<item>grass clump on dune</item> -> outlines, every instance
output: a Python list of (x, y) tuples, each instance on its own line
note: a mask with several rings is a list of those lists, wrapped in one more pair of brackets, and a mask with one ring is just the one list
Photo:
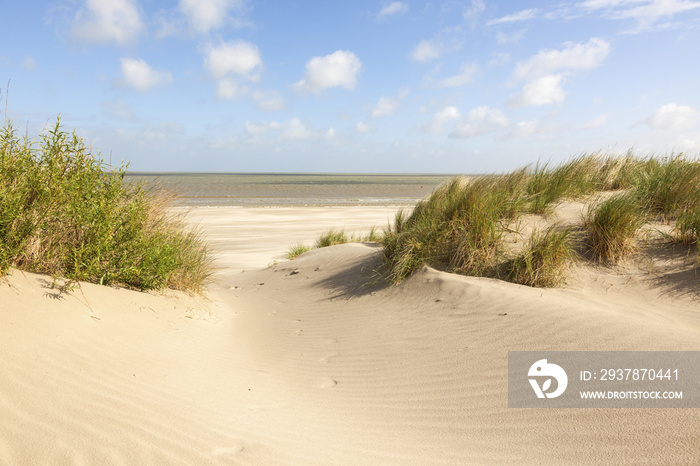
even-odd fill
[(0, 133), (0, 273), (4, 274), (12, 267), (29, 271), (104, 284), (116, 283), (140, 289), (169, 288), (199, 292), (213, 271), (209, 250), (197, 232), (185, 228), (182, 219), (168, 213), (171, 199), (161, 191), (147, 191), (143, 185), (124, 185), (126, 166), (114, 168), (106, 165), (100, 156), (94, 155), (79, 136), (62, 131), (59, 118), (53, 128), (42, 136), (39, 145), (26, 138), (20, 140), (9, 122)]
[(437, 188), (429, 198), (418, 203), (410, 215), (401, 210), (397, 215), (393, 226), (389, 225), (382, 240), (385, 260), (389, 268), (392, 279), (396, 282), (401, 281), (424, 263), (447, 270), (470, 275), (490, 276), (494, 274), (502, 246), (503, 223), (512, 216), (517, 199), (512, 192), (512, 179), (496, 177), (477, 177), (472, 179), (456, 178), (450, 182)]
[(570, 240), (570, 230), (557, 228), (557, 226), (552, 226), (543, 233), (534, 230), (523, 251), (514, 258), (506, 262), (504, 266), (506, 277), (512, 282), (534, 287), (553, 287), (561, 284), (564, 280), (564, 271), (575, 257)]
[(630, 194), (615, 195), (595, 206), (590, 206), (584, 219), (584, 226), (588, 233), (589, 239), (589, 245), (594, 257), (601, 262), (616, 263), (635, 250), (634, 241), (637, 231), (645, 222), (644, 213), (635, 197)]
[(556, 167), (547, 164), (524, 168), (508, 174), (455, 179), (439, 187), (426, 199), (418, 203), (411, 213), (400, 211), (382, 239), (384, 261), (394, 282), (399, 282), (424, 264), (443, 270), (468, 275), (499, 278), (532, 286), (553, 286), (562, 282), (564, 268), (576, 258), (571, 245), (571, 235), (569, 230), (550, 229), (543, 233), (535, 232), (520, 252), (507, 252), (503, 246), (503, 236), (523, 213), (532, 213), (548, 216), (560, 200), (580, 198), (601, 191), (624, 190), (623, 194), (615, 196), (589, 209), (584, 221), (590, 247), (596, 259), (606, 263), (615, 263), (635, 250), (634, 241), (639, 228), (651, 217), (661, 214), (666, 220), (676, 219), (676, 240), (696, 244), (700, 235), (700, 163), (681, 156), (640, 159), (629, 153), (621, 157), (584, 154)]
[(287, 259), (291, 260), (306, 252), (314, 249), (352, 242), (380, 242), (381, 236), (377, 231), (375, 227), (371, 227), (370, 231), (364, 235), (358, 236), (353, 235), (348, 237), (344, 230), (333, 228), (326, 231), (319, 236), (313, 245), (307, 245), (301, 242), (292, 245), (287, 252)]

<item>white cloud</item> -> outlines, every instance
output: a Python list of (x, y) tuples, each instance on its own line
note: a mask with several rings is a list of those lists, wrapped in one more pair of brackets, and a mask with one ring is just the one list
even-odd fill
[(647, 124), (654, 130), (664, 130), (681, 131), (690, 129), (695, 127), (700, 119), (700, 113), (694, 107), (678, 105), (674, 103), (670, 103), (662, 106), (646, 120)]
[(74, 37), (88, 42), (107, 43), (113, 42), (119, 45), (125, 45), (135, 41), (144, 29), (144, 25), (140, 17), (137, 3), (133, 0), (86, 0), (84, 6), (77, 12), (73, 22), (71, 33)]
[(236, 41), (232, 42), (224, 42), (217, 46), (211, 46), (206, 50), (205, 60), (207, 67), (214, 78), (219, 79), (233, 75), (245, 78), (252, 81), (257, 81), (259, 77), (259, 72), (262, 65), (262, 61), (259, 50), (254, 44), (244, 41)]
[(393, 2), (380, 10), (376, 17), (376, 21), (381, 21), (387, 17), (399, 14), (405, 14), (408, 10), (408, 4), (401, 2)]
[(649, 29), (660, 20), (665, 18), (672, 17), (678, 14), (698, 8), (700, 8), (700, 2), (687, 0), (587, 0), (576, 5), (588, 11), (595, 11), (602, 10), (607, 17), (614, 19), (629, 19), (636, 20), (637, 24), (637, 28), (627, 32), (637, 33)]
[(207, 34), (210, 30), (220, 28), (232, 20), (230, 13), (234, 10), (241, 9), (243, 1), (239, 0), (180, 0), (179, 4), (179, 8), (186, 18), (192, 29), (196, 32), (202, 34)]
[(301, 140), (308, 139), (312, 137), (312, 133), (304, 123), (300, 119), (296, 118), (292, 118), (281, 126), (280, 139), (285, 140)]
[(437, 33), (431, 39), (423, 40), (412, 50), (411, 57), (414, 61), (421, 62), (427, 62), (439, 58), (445, 54), (459, 50), (462, 46), (465, 40), (465, 34), (462, 27), (458, 26), (454, 27), (448, 27), (441, 30)]
[(474, 81), (476, 75), (479, 70), (478, 65), (474, 64), (464, 63), (460, 68), (460, 73), (456, 75), (452, 76), (440, 81), (440, 87), (458, 87), (463, 86), (470, 83)]
[(371, 107), (370, 114), (372, 118), (378, 118), (392, 115), (396, 113), (402, 102), (409, 92), (408, 88), (405, 87), (400, 89), (398, 94), (393, 97), (381, 97), (377, 103)]
[(425, 126), (424, 131), (428, 133), (434, 134), (438, 134), (443, 132), (443, 127), (447, 122), (461, 118), (461, 114), (457, 108), (453, 106), (449, 106), (435, 113), (435, 114), (429, 123)]
[(531, 80), (542, 76), (551, 74), (556, 71), (576, 71), (596, 68), (609, 55), (610, 47), (605, 40), (593, 37), (586, 44), (566, 42), (562, 50), (542, 50), (536, 55), (524, 62), (517, 64), (514, 77), (518, 80)]
[(486, 24), (488, 26), (498, 24), (526, 21), (534, 18), (537, 16), (538, 10), (536, 9), (526, 9), (503, 17), (488, 21)]
[(172, 82), (172, 75), (168, 72), (155, 70), (142, 59), (120, 58), (123, 80), (123, 84), (142, 91), (148, 90), (157, 86), (161, 86)]
[(455, 138), (467, 138), (482, 135), (506, 127), (510, 124), (507, 118), (500, 110), (485, 106), (481, 106), (471, 110), (457, 125), (455, 129), (449, 136)]
[(249, 121), (245, 121), (244, 130), (246, 134), (254, 138), (268, 133), (272, 129), (270, 124), (264, 122), (260, 123), (254, 123)]
[(356, 131), (362, 133), (366, 133), (370, 131), (370, 126), (363, 122), (358, 122), (355, 128)]
[(357, 75), (363, 66), (360, 61), (352, 52), (339, 50), (329, 55), (316, 57), (312, 58), (306, 65), (306, 72), (304, 78), (293, 85), (294, 89), (300, 92), (310, 91), (316, 93), (328, 88), (335, 87), (342, 87), (348, 89), (354, 89), (357, 82)]
[(566, 94), (561, 85), (564, 78), (561, 74), (543, 76), (528, 83), (524, 86), (521, 94), (512, 97), (508, 100), (509, 105), (517, 107), (524, 106), (539, 106), (564, 101)]
[(414, 49), (411, 55), (412, 59), (419, 62), (424, 62), (439, 58), (442, 53), (443, 45), (438, 41), (430, 39), (432, 40), (422, 40)]

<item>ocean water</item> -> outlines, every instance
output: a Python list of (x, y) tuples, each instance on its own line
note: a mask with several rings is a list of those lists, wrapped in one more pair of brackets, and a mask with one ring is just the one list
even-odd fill
[(430, 194), (435, 187), (456, 175), (382, 174), (246, 174), (232, 173), (228, 174), (212, 173), (129, 173), (124, 180), (128, 182), (144, 182), (151, 186), (158, 184), (164, 188), (178, 192), (177, 204), (184, 206), (339, 206), (357, 205), (386, 206), (401, 206), (412, 205)]

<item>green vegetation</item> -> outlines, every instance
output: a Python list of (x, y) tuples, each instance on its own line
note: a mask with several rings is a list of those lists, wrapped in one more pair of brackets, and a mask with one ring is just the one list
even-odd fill
[(535, 230), (530, 237), (527, 244), (521, 253), (514, 258), (506, 262), (504, 268), (506, 277), (513, 282), (534, 287), (552, 287), (561, 284), (564, 280), (564, 271), (575, 257), (570, 241), (571, 231), (567, 229), (560, 229), (555, 225), (547, 229), (543, 234)]
[(578, 256), (573, 252), (571, 231), (552, 228), (543, 233), (534, 232), (521, 251), (508, 251), (504, 243), (504, 237), (523, 214), (530, 213), (546, 216), (551, 214), (558, 203), (565, 199), (578, 199), (601, 191), (618, 190), (623, 192), (591, 208), (583, 221), (588, 234), (586, 240), (596, 259), (611, 265), (633, 252), (635, 236), (644, 223), (659, 217), (668, 222), (676, 220), (676, 241), (697, 244), (700, 233), (700, 163), (680, 155), (662, 158), (637, 158), (628, 153), (624, 157), (603, 156), (596, 154), (576, 157), (556, 167), (547, 164), (524, 168), (508, 174), (455, 179), (439, 187), (426, 199), (418, 203), (411, 212), (399, 211), (381, 240), (384, 260), (393, 281), (398, 283), (424, 264), (443, 270), (468, 275), (498, 278), (532, 286), (555, 286), (564, 280), (563, 270)]
[(615, 263), (635, 250), (634, 241), (637, 231), (645, 222), (645, 215), (635, 197), (631, 193), (613, 196), (597, 205), (590, 206), (584, 219), (584, 226), (588, 233), (589, 239), (589, 245), (594, 257), (601, 262)]
[(381, 238), (374, 227), (373, 226), (367, 234), (360, 236), (351, 235), (349, 238), (344, 231), (332, 228), (323, 233), (318, 237), (313, 246), (307, 245), (303, 243), (297, 243), (291, 246), (287, 253), (287, 257), (290, 261), (303, 253), (314, 249), (352, 242), (379, 242)]
[(142, 185), (126, 185), (122, 182), (127, 167), (109, 168), (100, 156), (95, 156), (78, 136), (62, 131), (59, 118), (53, 129), (42, 135), (39, 145), (27, 138), (19, 139), (11, 123), (6, 124), (0, 134), (0, 274), (6, 274), (11, 267), (34, 272), (104, 284), (116, 283), (140, 289), (171, 288), (198, 292), (213, 272), (209, 251), (197, 231), (186, 229), (182, 219), (168, 212), (172, 198), (159, 190), (149, 191)]
[(344, 231), (345, 230), (339, 230), (332, 228), (327, 231), (319, 236), (315, 243), (315, 248), (319, 248), (326, 247), (334, 245), (347, 243), (348, 239)]

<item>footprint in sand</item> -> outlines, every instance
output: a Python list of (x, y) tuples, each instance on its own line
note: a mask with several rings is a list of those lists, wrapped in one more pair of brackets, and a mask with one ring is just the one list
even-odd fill
[(290, 335), (298, 337), (299, 336), (302, 334), (302, 330), (300, 329), (296, 330), (294, 330), (294, 331), (290, 333)]
[(318, 385), (318, 388), (323, 389), (327, 389), (335, 387), (337, 385), (337, 381), (330, 377), (323, 377)]
[(338, 353), (332, 352), (334, 353), (330, 353), (325, 356), (321, 357), (319, 360), (319, 362), (325, 364), (329, 362), (331, 358), (338, 355)]

